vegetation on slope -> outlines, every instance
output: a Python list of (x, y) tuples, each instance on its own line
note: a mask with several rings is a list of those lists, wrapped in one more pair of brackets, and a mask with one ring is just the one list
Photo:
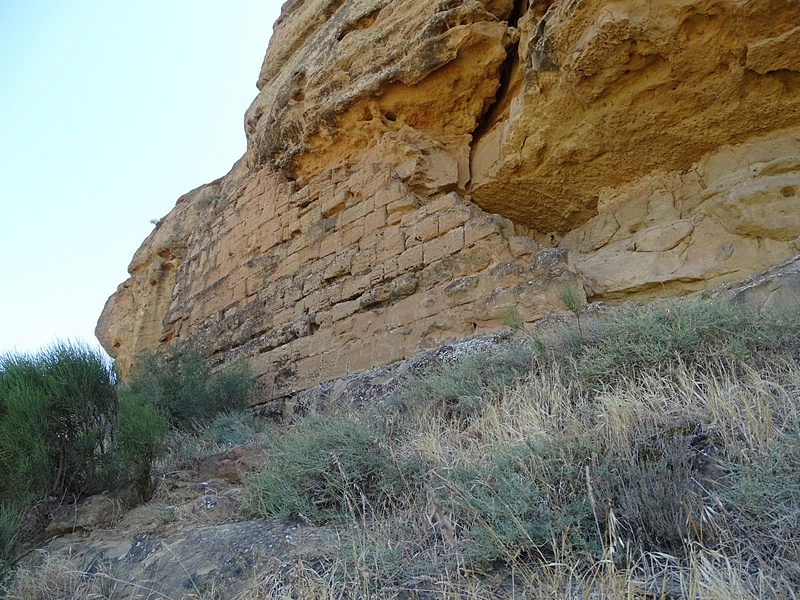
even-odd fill
[[(297, 597), (501, 597), (585, 595), (719, 598), (780, 596), (800, 587), (800, 409), (800, 323), (797, 310), (757, 316), (728, 304), (675, 303), (651, 308), (625, 308), (600, 321), (565, 327), (544, 339), (524, 338), (498, 355), (473, 354), (413, 380), (371, 414), (345, 415), (292, 429), (250, 484), (250, 506), (265, 515), (290, 516), (317, 524), (332, 524), (345, 544), (324, 559), (268, 578), (257, 597), (282, 597), (288, 588)], [(335, 436), (346, 424), (350, 436)], [(314, 446), (308, 435), (328, 442)]]
[[(673, 302), (645, 308), (624, 307), (597, 321), (585, 317), (546, 333), (521, 335), (497, 353), (473, 352), (406, 381), (394, 394), (370, 407), (311, 415), (290, 425), (267, 445), (263, 469), (246, 481), (245, 498), (251, 510), (266, 517), (291, 520), (314, 529), (328, 542), (284, 568), (257, 573), (239, 600), (270, 598), (447, 598), (571, 597), (740, 598), (791, 597), (800, 579), (800, 306), (782, 313), (754, 314), (728, 304)], [(171, 460), (218, 438), (241, 443), (257, 432), (251, 419), (229, 412), (199, 423), (190, 416), (192, 361), (161, 363), (154, 360), (127, 393), (146, 398), (192, 431), (176, 436)], [(246, 377), (235, 376), (229, 389), (251, 389)], [(206, 380), (192, 388), (200, 396), (214, 389)], [(28, 573), (17, 583), (41, 581), (47, 578)]]
[(129, 504), (148, 500), (153, 491), (152, 467), (164, 451), (170, 422), (178, 432), (214, 425), (218, 414), (245, 407), (254, 388), (254, 379), (241, 367), (213, 374), (195, 352), (175, 352), (164, 357), (144, 356), (130, 386), (118, 385), (111, 364), (102, 352), (85, 345), (62, 342), (34, 354), (7, 354), (0, 357), (0, 543), (0, 585), (19, 542), (29, 542), (40, 532), (42, 519), (59, 505), (107, 490)]

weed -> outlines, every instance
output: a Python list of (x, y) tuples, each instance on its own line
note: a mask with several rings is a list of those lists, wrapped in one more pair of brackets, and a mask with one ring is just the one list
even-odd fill
[(559, 291), (559, 297), (566, 308), (575, 315), (581, 339), (583, 336), (583, 330), (581, 322), (581, 311), (583, 307), (583, 299), (577, 289), (570, 285), (563, 285)]
[(732, 359), (756, 363), (764, 353), (799, 355), (800, 321), (796, 307), (784, 313), (756, 314), (727, 303), (696, 302), (672, 302), (649, 308), (624, 307), (605, 320), (597, 324), (593, 343), (588, 344), (579, 357), (581, 376), (590, 384), (602, 384), (645, 369), (666, 368), (679, 360), (695, 365), (719, 359)]
[(287, 432), (270, 451), (263, 470), (249, 479), (247, 503), (254, 512), (267, 516), (277, 515), (282, 518), (300, 518), (313, 523), (340, 521), (352, 511), (363, 514), (368, 506), (379, 511), (399, 485), (399, 474), (387, 449), (378, 442), (375, 434), (362, 424), (344, 417), (334, 417), (323, 421), (310, 420)]
[(199, 434), (202, 439), (212, 443), (221, 448), (229, 448), (235, 445), (243, 444), (251, 440), (255, 437), (265, 432), (265, 427), (263, 422), (256, 419), (250, 413), (243, 411), (227, 412), (217, 415)]
[(109, 599), (115, 596), (115, 592), (121, 583), (124, 587), (125, 582), (114, 578), (105, 564), (91, 573), (80, 570), (67, 557), (40, 552), (34, 565), (18, 568), (13, 581), (5, 588), (0, 587), (0, 593), (5, 592), (7, 600), (82, 600), (87, 598), (98, 599)]
[(512, 582), (542, 597), (559, 598), (566, 593), (605, 598), (628, 596), (746, 597), (781, 596), (798, 586), (798, 505), (798, 404), (797, 326), (790, 314), (754, 315), (732, 306), (672, 304), (650, 309), (627, 308), (607, 322), (584, 327), (582, 344), (559, 342), (569, 331), (554, 334), (546, 362), (535, 363), (533, 372), (495, 364), (505, 354), (479, 355), (433, 370), (410, 383), (390, 404), (396, 420), (379, 419), (394, 456), (418, 457), (432, 474), (427, 504), (417, 476), (387, 503), (392, 512), (373, 512), (366, 528), (360, 518), (348, 529), (352, 552), (331, 558), (326, 568), (346, 578), (341, 587), (364, 594), (409, 594), (466, 597), (481, 585), (483, 597), (504, 596), (480, 583), (469, 573), (512, 574)]
[(60, 343), (33, 356), (7, 355), (0, 358), (0, 475), (6, 484), (0, 492), (0, 498), (23, 502), (46, 495), (79, 495), (96, 488), (99, 457), (105, 453), (116, 413), (115, 379), (110, 365), (100, 353), (86, 346)]
[(22, 510), (8, 501), (5, 501), (0, 504), (0, 588), (9, 575), (17, 533), (17, 529), (22, 516)]
[(216, 201), (223, 197), (221, 193), (215, 193), (205, 192), (198, 197), (194, 202), (193, 206), (198, 210), (205, 210), (210, 206)]
[(511, 344), (496, 354), (474, 352), (461, 357), (455, 362), (441, 365), (420, 376), (411, 379), (394, 395), (389, 404), (398, 419), (410, 423), (435, 417), (441, 417), (462, 427), (480, 416), (486, 407), (496, 400), (506, 387), (523, 377), (530, 370), (531, 350), (525, 343)]
[(150, 468), (163, 440), (164, 427), (159, 425), (154, 407), (142, 401), (125, 398), (119, 403), (111, 365), (103, 354), (88, 346), (61, 342), (34, 355), (6, 355), (0, 358), (0, 476), (3, 482), (0, 492), (2, 507), (0, 518), (0, 553), (7, 558), (11, 555), (14, 540), (23, 537), (10, 516), (21, 514), (44, 498), (51, 497), (63, 502), (132, 482), (140, 488), (139, 496), (147, 496)]

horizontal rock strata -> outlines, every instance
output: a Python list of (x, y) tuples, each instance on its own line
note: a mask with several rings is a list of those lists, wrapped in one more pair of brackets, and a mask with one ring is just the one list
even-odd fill
[(259, 93), (245, 116), (248, 151), (226, 177), (184, 195), (133, 257), (128, 279), (107, 302), (96, 332), (125, 377), (139, 353), (189, 341), (220, 365), (246, 359), (264, 384), (259, 402), (284, 397), (317, 384), (402, 359), (442, 343), (500, 329), (510, 308), (530, 322), (563, 307), (559, 294), (569, 286), (589, 300), (616, 301), (685, 294), (750, 275), (797, 254), (800, 241), (800, 65), (797, 47), (800, 4), (793, 0), (581, 0), (291, 0), (285, 3), (258, 79)]

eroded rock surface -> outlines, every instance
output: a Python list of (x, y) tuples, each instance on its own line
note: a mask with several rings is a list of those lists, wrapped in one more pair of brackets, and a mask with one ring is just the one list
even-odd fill
[(566, 286), (578, 290), (582, 299), (612, 301), (685, 294), (750, 275), (797, 254), (800, 231), (800, 67), (797, 50), (800, 4), (793, 0), (620, 0), (613, 2), (594, 0), (288, 0), (284, 5), (258, 79), (259, 93), (245, 116), (248, 151), (226, 177), (184, 195), (138, 251), (129, 268), (131, 276), (108, 301), (96, 334), (126, 376), (139, 352), (191, 341), (219, 364), (245, 358), (264, 384), (259, 403), (286, 397), (317, 384), (393, 362), (453, 340), (501, 329), (510, 306), (528, 323), (564, 306), (559, 296)]

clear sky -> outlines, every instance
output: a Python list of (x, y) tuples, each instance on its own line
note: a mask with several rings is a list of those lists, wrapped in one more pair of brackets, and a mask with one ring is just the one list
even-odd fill
[(181, 194), (225, 174), (245, 151), (244, 113), (257, 92), (255, 84), (274, 24), (280, 12), (281, 0), (0, 0), (0, 352), (35, 350), (61, 338), (96, 343), (93, 331), (106, 299), (127, 276), (127, 266), (136, 249), (153, 228), (149, 221), (167, 214)]

